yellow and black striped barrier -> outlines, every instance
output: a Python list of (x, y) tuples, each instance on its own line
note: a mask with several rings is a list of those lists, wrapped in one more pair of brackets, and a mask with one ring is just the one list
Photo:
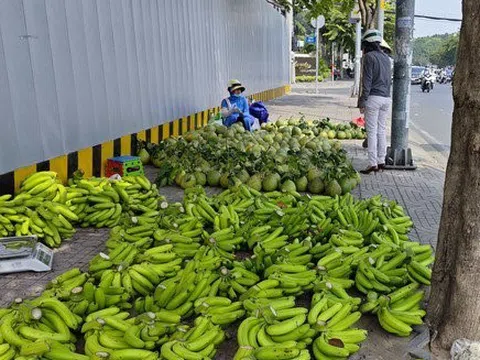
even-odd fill
[[(29, 175), (36, 172), (52, 170), (58, 173), (58, 178), (65, 182), (76, 170), (81, 169), (85, 172), (85, 177), (98, 176), (105, 176), (105, 170), (106, 160), (111, 157), (123, 155), (135, 155), (135, 145), (138, 139), (157, 144), (168, 137), (179, 136), (189, 131), (203, 127), (207, 124), (211, 113), (219, 113), (220, 107), (210, 109), (148, 129), (144, 130), (77, 151), (48, 160), (32, 165), (17, 169), (8, 173), (0, 174), (0, 195), (7, 194), (12, 194), (19, 189), (21, 182)], [(267, 101), (284, 95), (290, 92), (290, 86), (285, 86), (251, 95), (249, 97), (258, 101)]]

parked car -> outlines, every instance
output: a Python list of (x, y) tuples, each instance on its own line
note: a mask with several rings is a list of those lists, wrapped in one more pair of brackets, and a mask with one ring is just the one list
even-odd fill
[(417, 66), (412, 66), (411, 80), (411, 84), (414, 85), (418, 85), (422, 83), (423, 72), (425, 69), (425, 67)]

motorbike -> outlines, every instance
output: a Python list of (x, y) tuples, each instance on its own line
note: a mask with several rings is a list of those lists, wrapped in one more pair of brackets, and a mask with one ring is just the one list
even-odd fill
[(435, 81), (435, 79), (433, 75), (429, 75), (429, 76), (424, 77), (421, 87), (422, 91), (423, 92), (427, 91), (428, 94), (433, 89)]

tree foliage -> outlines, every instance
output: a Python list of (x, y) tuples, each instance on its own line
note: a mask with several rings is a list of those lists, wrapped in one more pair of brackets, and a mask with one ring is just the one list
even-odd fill
[[(346, 52), (354, 53), (355, 39), (355, 25), (350, 23), (350, 15), (355, 5), (356, 0), (325, 0), (307, 1), (295, 0), (293, 3), (295, 35), (295, 40), (303, 40), (306, 35), (314, 35), (315, 29), (310, 25), (310, 20), (320, 15), (325, 16), (326, 22), (325, 26), (320, 32), (324, 44), (330, 45), (333, 41)], [(362, 24), (363, 32), (375, 26), (375, 16), (377, 12), (377, 0), (360, 0), (360, 11), (362, 15)], [(384, 34), (385, 39), (393, 49), (393, 45), (395, 26), (395, 17), (392, 13), (394, 9), (394, 0), (386, 0), (386, 8)], [(292, 10), (290, 1), (286, 0), (274, 0), (278, 7), (280, 5), (287, 9)], [(316, 47), (312, 44), (305, 44), (303, 51), (307, 53), (314, 51)]]
[(323, 14), (329, 10), (333, 5), (340, 4), (344, 3), (345, 8), (348, 8), (355, 0), (336, 1), (338, 0), (265, 0), (273, 5), (278, 7), (286, 11), (290, 11), (293, 9), (294, 12), (311, 11), (318, 14), (317, 16)]
[(432, 64), (442, 67), (456, 64), (456, 56), (459, 39), (458, 33), (456, 34), (448, 34), (428, 36), (415, 39), (414, 43), (413, 64), (422, 66)]

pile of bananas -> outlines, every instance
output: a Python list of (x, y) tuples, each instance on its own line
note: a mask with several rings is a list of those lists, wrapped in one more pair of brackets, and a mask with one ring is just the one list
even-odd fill
[(76, 336), (72, 333), (81, 325), (82, 318), (72, 313), (64, 303), (55, 298), (42, 296), (31, 301), (24, 302), (19, 299), (8, 309), (2, 309), (0, 313), (1, 320), (0, 329), (0, 359), (36, 359), (42, 357), (48, 359), (68, 359), (89, 360), (88, 356), (75, 353)]
[[(167, 245), (173, 245), (172, 251), (182, 257), (193, 258), (198, 252), (201, 246), (201, 235), (203, 232), (203, 225), (196, 217), (185, 217), (182, 221), (174, 222), (170, 222), (177, 225), (172, 229), (158, 229), (153, 233), (154, 243), (156, 246)], [(168, 221), (165, 218), (164, 221)]]
[(150, 312), (133, 317), (129, 317), (129, 313), (125, 312), (121, 312), (118, 308), (110, 308), (88, 315), (82, 327), (82, 331), (85, 335), (85, 354), (92, 355), (102, 352), (107, 354), (108, 358), (121, 359), (158, 359), (158, 353), (154, 350), (159, 348), (169, 340), (170, 336), (175, 330), (180, 321), (180, 316), (166, 311), (161, 311), (156, 313)]
[(389, 294), (380, 296), (374, 292), (367, 293), (367, 301), (361, 306), (360, 310), (364, 313), (370, 312), (376, 314), (381, 325), (387, 332), (400, 336), (407, 337), (411, 334), (413, 325), (420, 325), (423, 323), (422, 319), (426, 313), (421, 307), (425, 292), (419, 289), (420, 284), (416, 283), (411, 283)]
[(285, 297), (269, 301), (256, 301), (246, 300), (248, 308), (253, 309), (257, 316), (250, 316), (241, 323), (238, 329), (237, 336), (237, 341), (240, 348), (233, 359), (310, 359), (310, 354), (306, 347), (311, 344), (316, 332), (306, 321), (307, 317), (308, 309), (301, 307), (295, 307), (295, 301), (293, 297)]
[(134, 177), (127, 176), (117, 180), (102, 178), (76, 179), (69, 181), (70, 185), (67, 189), (67, 204), (74, 213), (78, 215), (81, 227), (112, 227), (118, 224), (123, 210), (132, 216), (136, 214), (145, 214), (149, 217), (158, 215), (157, 210), (159, 206), (159, 195), (155, 185), (152, 185), (146, 177), (142, 175)]
[(151, 294), (159, 283), (164, 279), (175, 274), (175, 271), (180, 269), (179, 263), (181, 259), (174, 260), (169, 262), (159, 263), (152, 263), (139, 258), (137, 262), (138, 249), (134, 246), (124, 242), (122, 245), (110, 251), (108, 255), (102, 254), (97, 255), (90, 263), (89, 270), (98, 281), (99, 287), (104, 289), (117, 288), (123, 288), (125, 292), (131, 295), (140, 295), (145, 296)]
[(67, 199), (67, 190), (66, 188), (57, 177), (57, 173), (52, 171), (45, 171), (34, 173), (25, 178), (21, 184), (19, 193), (27, 194), (42, 199), (64, 204)]
[(11, 199), (11, 195), (5, 195), (0, 198), (0, 235), (5, 236), (16, 235), (14, 236), (35, 235), (41, 239), (50, 247), (59, 247), (63, 238), (69, 238), (76, 232), (72, 224), (79, 219), (67, 206), (61, 203), (43, 199), (27, 193), (22, 193)]
[[(13, 198), (0, 197), (0, 224), (19, 232), (19, 214), (29, 220), (29, 230), (38, 225), (37, 216), (49, 229), (54, 226), (58, 229), (59, 239), (67, 235), (64, 220), (72, 226), (111, 226), (105, 253), (99, 253), (90, 261), (87, 273), (74, 268), (53, 279), (40, 299), (51, 299), (75, 319), (68, 333), (73, 333), (82, 325), (86, 355), (75, 354), (73, 335), (68, 341), (55, 335), (27, 344), (41, 354), (32, 358), (65, 359), (167, 359), (211, 359), (226, 336), (222, 328), (241, 322), (237, 336), (239, 347), (235, 359), (307, 359), (346, 358), (358, 351), (368, 332), (354, 327), (363, 313), (374, 313), (384, 330), (399, 336), (408, 336), (425, 315), (422, 306), (424, 294), (420, 287), (430, 283), (433, 252), (430, 246), (409, 241), (408, 233), (413, 224), (398, 204), (377, 197), (356, 201), (350, 194), (339, 197), (311, 196), (282, 192), (260, 193), (243, 185), (234, 186), (217, 196), (208, 197), (202, 188), (187, 189), (182, 203), (165, 203), (154, 187), (143, 178), (105, 179), (86, 179), (76, 176), (64, 190), (57, 186), (54, 198), (41, 198), (29, 193), (36, 185)], [(36, 322), (19, 312), (19, 304), (13, 304), (8, 310), (0, 310), (1, 348), (18, 357), (22, 347), (16, 338), (3, 336), (4, 323), (10, 324), (17, 336), (24, 320)], [(295, 303), (301, 294), (312, 296), (309, 310)], [(354, 287), (361, 292), (365, 298), (351, 296)], [(43, 304), (34, 299), (29, 307), (42, 308)], [(14, 323), (5, 315), (18, 314)]]
[(169, 206), (158, 193), (156, 185), (150, 183), (144, 176), (126, 177), (119, 179), (94, 178), (84, 179), (81, 174), (76, 176), (68, 181), (68, 186), (64, 186), (57, 178), (57, 173), (50, 171), (45, 171), (32, 174), (22, 182), (19, 193), (13, 199), (11, 195), (0, 196), (0, 236), (10, 236), (35, 235), (47, 245), (51, 247), (59, 247), (63, 239), (71, 238), (75, 232), (74, 225), (78, 224), (82, 227), (112, 227), (118, 224), (122, 219), (122, 214), (126, 214), (129, 220), (142, 225), (153, 225), (156, 221), (155, 217), (159, 214), (157, 210), (162, 206)]
[(360, 303), (360, 299), (351, 297), (340, 287), (334, 285), (332, 286), (327, 286), (325, 290), (315, 294), (312, 298), (311, 307), (307, 319), (309, 324), (315, 329), (320, 332), (320, 336), (314, 340), (312, 348), (315, 358), (320, 359), (331, 357), (346, 358), (359, 350), (360, 346), (358, 344), (366, 339), (367, 333), (365, 330), (351, 328), (361, 318), (361, 312), (357, 310)]

